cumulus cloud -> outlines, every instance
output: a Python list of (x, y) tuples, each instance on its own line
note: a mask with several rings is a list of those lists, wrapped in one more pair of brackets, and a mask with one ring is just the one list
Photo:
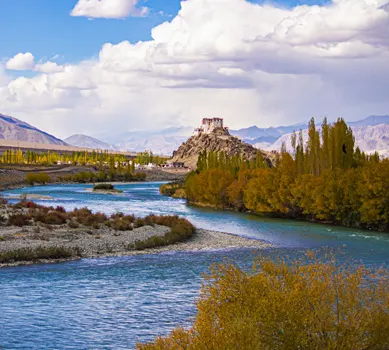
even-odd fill
[(119, 125), (121, 131), (137, 128), (155, 128), (175, 124), (196, 125), (202, 116), (223, 116), (230, 127), (242, 127), (255, 124), (265, 126), (298, 122), (326, 115), (331, 118), (342, 116), (351, 120), (374, 114), (388, 114), (389, 102), (386, 95), (389, 86), (389, 14), (383, 0), (336, 0), (324, 6), (297, 6), (291, 9), (279, 8), (273, 5), (259, 5), (243, 0), (188, 0), (181, 3), (181, 11), (171, 20), (152, 29), (152, 40), (133, 44), (127, 41), (116, 44), (106, 43), (101, 49), (97, 59), (46, 71), (33, 79), (19, 78), (0, 88), (0, 104), (10, 113), (29, 113), (29, 122), (48, 123), (49, 115), (61, 125), (56, 127), (54, 122), (52, 131), (62, 136), (75, 132), (98, 133), (101, 129), (115, 134)]
[(73, 9), (71, 13), (72, 16), (79, 16), (91, 18), (125, 18), (129, 16), (144, 16), (148, 13), (148, 9), (145, 7), (137, 7), (139, 0), (79, 0)]
[(32, 54), (28, 52), (29, 53), (19, 53), (9, 60), (7, 61), (6, 66), (7, 70), (26, 71), (33, 71), (41, 73), (55, 73), (64, 71), (64, 67), (56, 64), (55, 62), (48, 61), (43, 63), (42, 61), (36, 64), (35, 62), (35, 58)]
[(6, 68), (9, 70), (18, 70), (16, 71), (31, 70), (34, 66), (34, 56), (29, 52), (25, 53), (19, 53), (9, 60), (6, 64)]
[(39, 63), (34, 66), (34, 70), (38, 72), (45, 73), (55, 73), (64, 71), (64, 67), (56, 64), (55, 62), (51, 62), (50, 61), (43, 63)]

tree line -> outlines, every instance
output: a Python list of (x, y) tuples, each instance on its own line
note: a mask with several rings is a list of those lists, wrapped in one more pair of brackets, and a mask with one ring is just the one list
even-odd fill
[(4, 151), (0, 159), (0, 163), (5, 164), (19, 165), (23, 164), (32, 165), (49, 165), (58, 164), (81, 165), (89, 165), (96, 166), (100, 168), (106, 167), (113, 168), (120, 168), (124, 166), (132, 166), (134, 171), (135, 164), (145, 165), (146, 164), (153, 163), (159, 165), (166, 161), (167, 157), (156, 156), (150, 151), (141, 152), (131, 161), (121, 154), (110, 153), (109, 151), (87, 151), (67, 153), (60, 153), (51, 151), (39, 152), (30, 151), (30, 150), (24, 152), (20, 149), (9, 149)]
[(204, 152), (199, 158), (197, 171), (188, 175), (185, 184), (185, 190), (188, 201), (224, 208), (230, 208), (241, 211), (249, 210), (255, 213), (310, 220), (316, 220), (348, 226), (384, 230), (389, 230), (389, 159), (380, 159), (377, 153), (368, 155), (355, 146), (355, 140), (351, 129), (342, 118), (331, 124), (325, 118), (320, 128), (316, 128), (314, 118), (309, 122), (306, 143), (302, 132), (292, 134), (291, 141), (292, 153), (287, 153), (285, 143), (271, 165), (258, 153), (257, 159), (249, 162), (238, 156), (229, 159), (222, 153)]

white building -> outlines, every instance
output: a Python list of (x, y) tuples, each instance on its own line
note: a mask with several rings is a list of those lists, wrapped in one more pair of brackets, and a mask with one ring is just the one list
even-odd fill
[(201, 134), (208, 134), (212, 133), (217, 129), (228, 130), (228, 128), (225, 128), (223, 124), (223, 118), (203, 118), (202, 121), (202, 125), (198, 128), (195, 129), (194, 134), (195, 136), (199, 136)]

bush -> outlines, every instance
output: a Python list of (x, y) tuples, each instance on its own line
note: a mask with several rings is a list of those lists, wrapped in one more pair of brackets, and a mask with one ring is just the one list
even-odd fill
[(28, 173), (26, 177), (26, 182), (27, 184), (32, 186), (36, 183), (43, 184), (50, 182), (50, 177), (48, 174), (42, 173)]
[(21, 227), (29, 225), (30, 223), (31, 218), (30, 215), (23, 214), (17, 213), (19, 214), (14, 214), (10, 216), (9, 216), (7, 224), (7, 226), (16, 226)]
[(109, 226), (113, 229), (117, 231), (129, 231), (133, 229), (131, 222), (121, 218), (120, 218), (110, 222)]
[(81, 172), (77, 174), (71, 176), (71, 181), (72, 181), (80, 183), (84, 183), (93, 182), (95, 178), (95, 174), (92, 172)]
[(25, 208), (30, 209), (42, 209), (47, 207), (42, 206), (31, 201), (21, 200), (21, 201), (12, 205), (12, 208), (17, 209), (21, 209)]
[(79, 227), (79, 225), (76, 221), (72, 220), (71, 220), (68, 222), (68, 226), (73, 229), (75, 229)]
[(62, 213), (66, 213), (66, 211), (64, 207), (62, 206), (57, 206), (55, 209), (55, 211)]
[(64, 259), (74, 257), (80, 257), (82, 252), (78, 249), (73, 249), (62, 247), (38, 247), (36, 248), (24, 248), (2, 253), (0, 251), (0, 263), (6, 263), (22, 261), (34, 261), (44, 259)]
[(96, 190), (114, 190), (114, 186), (112, 184), (104, 183), (100, 183), (102, 184), (98, 184), (94, 185), (93, 189)]
[(133, 174), (132, 179), (134, 181), (145, 181), (147, 176), (147, 174), (142, 172), (138, 172)]
[(165, 196), (172, 197), (175, 195), (178, 190), (182, 190), (184, 186), (184, 183), (180, 182), (172, 182), (170, 183), (169, 183), (161, 185), (159, 190), (161, 194)]
[(99, 224), (105, 223), (108, 219), (106, 215), (102, 213), (99, 213), (93, 214), (92, 211), (87, 208), (82, 208), (80, 209), (76, 209), (72, 212), (68, 213), (68, 217), (71, 218), (75, 219), (78, 223), (86, 226), (95, 227)]
[[(130, 244), (128, 248), (131, 249), (140, 250), (164, 246), (184, 241), (192, 237), (195, 232), (195, 228), (188, 220), (181, 218), (177, 216), (160, 216), (150, 215), (145, 218), (141, 221), (146, 225), (150, 225), (155, 224), (163, 226), (170, 227), (171, 229), (169, 232), (162, 236), (153, 236), (143, 241), (137, 241), (133, 244)], [(136, 223), (139, 219), (134, 222)]]
[(134, 223), (134, 227), (137, 228), (139, 228), (145, 226), (146, 224), (144, 220), (145, 219), (140, 218), (136, 218), (138, 219), (135, 219)]
[(66, 213), (64, 213), (56, 211), (51, 211), (46, 214), (38, 213), (39, 214), (34, 216), (35, 221), (38, 221), (48, 225), (62, 225), (66, 223), (68, 218)]
[(165, 338), (160, 337), (153, 343), (137, 346), (139, 350), (166, 349), (344, 349), (354, 350), (365, 349), (389, 349), (389, 279), (387, 270), (373, 272), (362, 266), (352, 270), (344, 266), (339, 266), (332, 256), (325, 263), (308, 253), (307, 261), (299, 260), (288, 263), (280, 259), (260, 258), (249, 273), (233, 265), (221, 265), (213, 267), (203, 286), (197, 306), (197, 317), (191, 329), (178, 328)]

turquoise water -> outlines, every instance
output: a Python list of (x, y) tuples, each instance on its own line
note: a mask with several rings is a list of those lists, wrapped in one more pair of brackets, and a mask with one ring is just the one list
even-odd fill
[[(68, 263), (0, 269), (0, 289), (1, 293), (0, 312), (2, 323), (0, 327), (0, 345), (7, 349), (132, 349), (137, 341), (147, 341), (160, 334), (166, 334), (179, 323), (189, 325), (195, 313), (194, 303), (201, 285), (201, 274), (207, 272), (209, 265), (227, 258), (247, 267), (253, 260), (254, 252), (247, 249), (230, 250), (189, 253), (174, 252), (156, 255), (93, 259), (86, 259)], [(158, 191), (159, 183), (139, 183), (115, 186), (125, 192), (121, 195), (105, 195), (86, 192), (92, 185), (72, 185), (33, 187), (4, 192), (5, 196), (17, 196), (23, 193), (37, 194), (52, 197), (52, 200), (36, 200), (43, 205), (63, 205), (67, 209), (86, 206), (96, 211), (111, 213), (118, 211), (144, 216), (151, 213), (160, 214), (176, 214), (186, 217), (198, 227), (233, 233), (252, 238), (266, 240), (276, 247), (260, 253), (265, 254), (300, 255), (308, 248), (332, 247), (341, 249), (344, 254), (341, 259), (353, 259), (369, 265), (389, 265), (389, 235), (385, 234), (293, 221), (258, 218), (254, 215), (211, 210), (187, 206), (184, 201), (161, 196)]]

